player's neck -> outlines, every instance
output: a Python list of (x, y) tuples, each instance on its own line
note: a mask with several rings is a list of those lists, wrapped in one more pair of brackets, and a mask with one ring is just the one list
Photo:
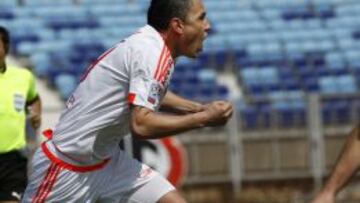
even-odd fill
[(160, 34), (163, 39), (165, 44), (169, 50), (173, 59), (175, 59), (177, 56), (176, 50), (173, 42), (175, 41), (171, 38), (171, 37), (169, 33), (160, 33)]

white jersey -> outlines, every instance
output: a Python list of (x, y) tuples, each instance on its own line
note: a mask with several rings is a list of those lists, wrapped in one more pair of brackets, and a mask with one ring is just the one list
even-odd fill
[(65, 111), (61, 115), (59, 122), (54, 129), (53, 142), (58, 150), (65, 155), (78, 162), (86, 164), (91, 164), (109, 158), (114, 150), (118, 147), (119, 142), (125, 135), (129, 134), (130, 103), (148, 108), (153, 110), (157, 110), (166, 91), (174, 66), (174, 61), (162, 37), (155, 29), (148, 25), (146, 25), (137, 32), (117, 44), (108, 50), (95, 61), (88, 69), (83, 76), (79, 85), (67, 102)]

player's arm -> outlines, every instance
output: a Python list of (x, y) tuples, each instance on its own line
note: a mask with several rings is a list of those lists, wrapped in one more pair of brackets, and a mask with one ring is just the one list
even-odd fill
[(29, 118), (30, 123), (32, 127), (36, 130), (40, 127), (41, 123), (41, 100), (39, 95), (36, 89), (35, 84), (35, 79), (33, 75), (31, 74), (29, 74), (29, 82), (30, 88), (28, 89), (27, 96), (26, 108)]
[(354, 129), (352, 130), (348, 137), (338, 161), (334, 169), (322, 190), (316, 197), (311, 203), (334, 203), (335, 197), (340, 190), (347, 184), (350, 179), (360, 167), (360, 127), (359, 125)]
[(231, 116), (233, 111), (231, 103), (226, 102), (214, 102), (209, 104), (206, 110), (200, 112), (187, 114), (183, 115), (172, 115), (161, 113), (156, 112), (147, 108), (140, 106), (132, 106), (131, 111), (131, 130), (133, 135), (138, 138), (143, 139), (151, 139), (164, 137), (173, 135), (193, 129), (199, 128), (207, 126), (215, 126), (224, 125)]
[(194, 113), (199, 112), (205, 110), (205, 106), (203, 104), (193, 101), (184, 98), (177, 95), (170, 91), (167, 91), (167, 92), (164, 97), (161, 104), (161, 111), (172, 112), (172, 113), (183, 114)]
[(39, 128), (41, 124), (41, 106), (42, 106), (40, 97), (38, 96), (37, 95), (34, 99), (26, 103), (26, 105), (28, 113), (31, 126), (35, 129), (35, 130)]

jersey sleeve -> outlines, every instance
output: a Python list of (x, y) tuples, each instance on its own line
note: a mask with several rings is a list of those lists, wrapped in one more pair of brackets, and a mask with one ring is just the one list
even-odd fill
[(145, 107), (152, 110), (157, 110), (159, 107), (163, 96), (165, 91), (163, 86), (161, 82), (157, 79), (156, 75), (161, 73), (161, 64), (161, 49), (158, 54), (144, 51), (140, 51), (136, 52), (133, 56), (133, 60), (132, 64), (130, 68), (130, 88), (128, 98), (128, 102), (131, 104)]
[(35, 85), (35, 79), (33, 75), (29, 72), (29, 87), (28, 89), (26, 101), (29, 102), (33, 101), (38, 95)]

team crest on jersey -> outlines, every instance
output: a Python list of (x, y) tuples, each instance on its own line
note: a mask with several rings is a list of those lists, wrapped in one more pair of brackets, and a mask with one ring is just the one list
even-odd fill
[(150, 91), (147, 99), (149, 103), (154, 104), (152, 105), (157, 105), (159, 102), (159, 98), (160, 100), (162, 88), (160, 84), (156, 82), (155, 82), (153, 83), (152, 83), (150, 87)]
[(14, 110), (18, 112), (20, 112), (24, 110), (25, 104), (25, 98), (22, 94), (16, 93), (15, 93), (13, 97), (13, 102)]

